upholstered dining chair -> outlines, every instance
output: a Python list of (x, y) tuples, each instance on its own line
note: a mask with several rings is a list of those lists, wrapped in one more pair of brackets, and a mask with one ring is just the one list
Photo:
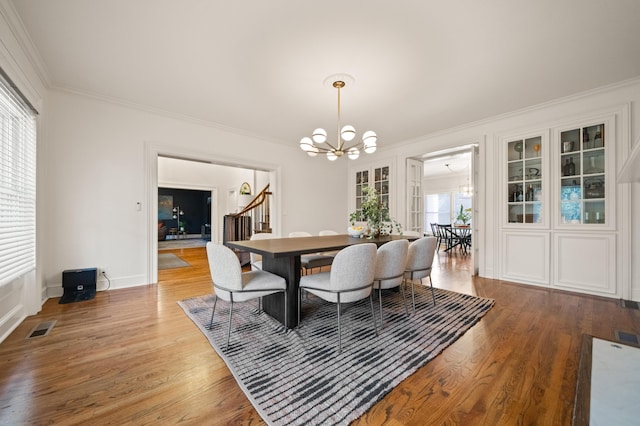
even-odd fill
[(402, 295), (406, 315), (409, 315), (407, 308), (403, 284), (409, 244), (408, 240), (403, 239), (388, 242), (380, 246), (377, 250), (377, 255), (375, 272), (374, 277), (374, 289), (378, 289), (379, 302), (380, 308), (381, 328), (383, 324), (383, 316), (382, 289), (389, 289), (399, 287)]
[[(317, 234), (320, 236), (328, 236), (339, 235), (339, 233), (333, 230), (322, 230)], [(333, 256), (337, 255), (338, 251), (332, 251), (328, 252), (322, 252), (321, 254), (330, 256), (335, 257)]]
[(424, 277), (429, 277), (434, 307), (436, 303), (431, 274), (433, 261), (438, 242), (437, 238), (432, 236), (427, 236), (414, 241), (408, 246), (407, 261), (405, 268), (405, 279), (407, 278), (411, 281), (411, 286), (413, 309), (415, 315), (415, 303), (414, 280), (418, 280), (421, 282)]
[[(373, 305), (372, 292), (377, 252), (377, 246), (372, 243), (364, 243), (345, 247), (335, 256), (331, 271), (303, 276), (300, 281), (298, 298), (301, 303), (301, 294), (303, 290), (313, 294), (329, 302), (337, 304), (338, 340), (338, 348), (341, 353), (341, 320), (342, 304), (360, 301), (368, 297), (370, 302), (372, 319), (375, 335), (378, 335)], [(300, 302), (298, 308), (298, 323), (300, 323)]]
[[(333, 256), (331, 255), (320, 253), (314, 253), (312, 254), (307, 254), (301, 255), (301, 267), (304, 269), (305, 275), (309, 273), (309, 271), (313, 272), (313, 269), (331, 265), (333, 261)], [(302, 231), (297, 231), (289, 233), (289, 237), (293, 238), (306, 237), (311, 237), (312, 234)]]
[[(254, 252), (250, 252), (250, 262), (252, 270), (262, 270), (262, 256)], [(250, 240), (260, 240), (273, 238), (273, 233), (254, 233), (250, 238)]]
[(421, 237), (422, 235), (421, 233), (417, 231), (407, 230), (406, 231), (402, 231), (402, 235), (406, 236), (417, 237)]
[(218, 298), (230, 303), (226, 345), (228, 349), (230, 337), (234, 302), (242, 302), (280, 292), (284, 293), (285, 319), (285, 333), (287, 329), (287, 302), (286, 283), (285, 279), (274, 274), (260, 270), (256, 271), (242, 272), (239, 260), (235, 253), (224, 245), (207, 242), (206, 248), (215, 297), (209, 328), (212, 328)]

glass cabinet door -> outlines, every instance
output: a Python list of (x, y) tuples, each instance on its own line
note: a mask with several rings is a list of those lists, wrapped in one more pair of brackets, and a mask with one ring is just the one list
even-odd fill
[(560, 223), (565, 224), (605, 224), (605, 164), (605, 124), (598, 124), (569, 130), (560, 133), (560, 171)]
[(509, 141), (506, 145), (507, 149), (507, 219), (509, 223), (530, 224), (542, 222), (543, 186), (543, 174), (542, 161), (543, 157), (542, 136), (534, 137)]
[(375, 168), (373, 169), (374, 177), (374, 186), (379, 196), (381, 202), (384, 206), (389, 207), (389, 166), (382, 166), (384, 167)]
[(356, 210), (359, 211), (361, 210), (362, 202), (364, 198), (363, 188), (369, 186), (369, 170), (364, 170), (362, 171), (357, 171), (356, 174), (355, 192), (356, 206)]

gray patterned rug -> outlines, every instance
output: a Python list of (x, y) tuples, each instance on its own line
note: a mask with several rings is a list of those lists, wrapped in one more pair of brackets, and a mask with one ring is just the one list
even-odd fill
[[(284, 334), (281, 324), (265, 313), (258, 313), (255, 301), (235, 305), (229, 349), (224, 351), (229, 304), (219, 301), (212, 331), (208, 329), (214, 297), (210, 294), (178, 302), (190, 319), (195, 323), (227, 365), (252, 404), (267, 423), (273, 425), (347, 424), (358, 418), (402, 381), (443, 351), (482, 318), (495, 303), (491, 300), (435, 288), (437, 305), (432, 305), (431, 293), (427, 287), (416, 285), (416, 315), (405, 316), (400, 292), (383, 291), (384, 325), (377, 338), (372, 331), (369, 299), (346, 307), (342, 316), (342, 354), (337, 351), (337, 325), (336, 306), (311, 296), (303, 300), (303, 316), (300, 326)], [(374, 302), (378, 324), (380, 323), (377, 298)]]

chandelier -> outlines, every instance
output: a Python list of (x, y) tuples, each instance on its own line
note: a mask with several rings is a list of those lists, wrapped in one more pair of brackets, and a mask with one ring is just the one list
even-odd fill
[(372, 131), (366, 131), (362, 136), (362, 141), (347, 146), (356, 136), (356, 131), (354, 127), (350, 125), (346, 125), (341, 128), (340, 113), (340, 90), (346, 85), (344, 75), (334, 76), (341, 79), (333, 81), (332, 86), (338, 90), (337, 129), (337, 141), (334, 145), (327, 141), (327, 132), (321, 128), (317, 128), (313, 133), (311, 137), (303, 137), (300, 142), (300, 148), (307, 153), (310, 157), (314, 157), (321, 153), (326, 154), (328, 160), (333, 161), (347, 153), (349, 159), (354, 160), (359, 157), (361, 148), (366, 153), (370, 154), (376, 151), (377, 145), (376, 146), (377, 137), (376, 133)]

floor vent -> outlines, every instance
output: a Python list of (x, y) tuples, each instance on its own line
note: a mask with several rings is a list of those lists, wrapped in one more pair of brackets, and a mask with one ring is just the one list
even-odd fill
[(29, 339), (38, 337), (42, 337), (48, 335), (51, 330), (57, 322), (56, 320), (51, 320), (53, 321), (48, 321), (37, 324), (30, 332), (26, 338)]
[(614, 331), (616, 339), (617, 340), (622, 343), (631, 344), (636, 346), (640, 346), (640, 336), (636, 334), (616, 330)]
[(623, 308), (636, 309), (640, 309), (640, 305), (639, 303), (634, 301), (621, 299), (621, 303)]

